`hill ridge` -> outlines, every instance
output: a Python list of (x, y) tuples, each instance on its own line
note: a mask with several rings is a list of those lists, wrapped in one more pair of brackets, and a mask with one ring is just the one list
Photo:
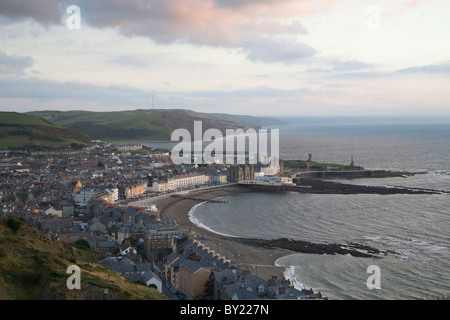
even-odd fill
[(87, 135), (75, 129), (55, 124), (48, 120), (34, 115), (14, 112), (0, 112), (0, 149), (17, 149), (21, 148), (40, 149), (77, 148), (88, 146), (91, 142), (91, 138)]
[(53, 123), (78, 129), (94, 139), (114, 141), (153, 141), (170, 140), (170, 135), (173, 130), (180, 128), (186, 129), (193, 133), (194, 121), (202, 121), (203, 129), (216, 128), (223, 132), (229, 128), (237, 129), (240, 128), (244, 129), (253, 128), (257, 129), (270, 121), (266, 118), (215, 113), (203, 113), (185, 109), (137, 109), (129, 111), (114, 111), (108, 112), (71, 110), (73, 111), (39, 111), (27, 113), (34, 115), (39, 116)]

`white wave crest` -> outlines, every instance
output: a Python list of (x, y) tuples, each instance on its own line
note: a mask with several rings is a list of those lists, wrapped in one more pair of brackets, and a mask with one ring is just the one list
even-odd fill
[(218, 232), (200, 222), (197, 217), (194, 216), (195, 211), (199, 206), (204, 204), (208, 202), (206, 201), (205, 201), (198, 204), (197, 204), (191, 208), (188, 214), (189, 219), (191, 222), (192, 223), (198, 227), (213, 233), (224, 236), (231, 237), (238, 237), (236, 236)]

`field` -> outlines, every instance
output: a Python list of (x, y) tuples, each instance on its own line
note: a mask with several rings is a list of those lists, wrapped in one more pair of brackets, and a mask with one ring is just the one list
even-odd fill
[(45, 149), (66, 148), (70, 146), (75, 148), (88, 145), (90, 142), (91, 138), (75, 129), (54, 124), (44, 119), (34, 116), (25, 114), (21, 114), (13, 112), (0, 112), (0, 149), (13, 149), (22, 148)]

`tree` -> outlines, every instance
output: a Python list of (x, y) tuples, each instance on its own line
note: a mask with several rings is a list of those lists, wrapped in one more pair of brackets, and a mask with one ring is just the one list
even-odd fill
[(75, 246), (76, 245), (80, 247), (85, 249), (89, 249), (91, 248), (89, 242), (87, 240), (83, 239), (79, 239), (75, 242)]
[(7, 220), (7, 224), (10, 229), (14, 232), (16, 232), (19, 228), (21, 225), (25, 224), (25, 219), (22, 217), (9, 216)]

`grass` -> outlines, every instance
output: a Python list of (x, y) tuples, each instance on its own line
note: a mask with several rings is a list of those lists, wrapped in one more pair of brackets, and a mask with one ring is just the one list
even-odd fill
[(141, 110), (114, 112), (104, 112), (70, 111), (65, 112), (55, 111), (45, 111), (28, 113), (42, 117), (54, 123), (78, 129), (95, 139), (107, 140), (112, 142), (141, 141), (170, 140), (170, 135), (173, 130), (180, 128), (192, 130), (194, 121), (203, 121), (204, 129), (209, 128), (216, 128), (222, 131), (226, 128), (237, 128), (258, 127), (256, 117), (253, 125), (249, 125), (251, 117), (242, 118), (230, 115), (224, 116), (209, 114), (199, 113), (187, 110), (175, 110)]
[(11, 112), (0, 112), (0, 149), (15, 149), (22, 148), (45, 149), (58, 149), (70, 147), (87, 146), (90, 142), (90, 137), (74, 129), (51, 123), (46, 120), (36, 116)]
[(56, 125), (38, 117), (32, 116), (33, 115), (22, 114), (14, 112), (1, 112), (0, 115), (0, 124), (14, 125), (18, 125), (22, 126), (26, 125), (45, 126), (51, 127), (62, 128), (61, 126)]
[[(103, 290), (108, 288), (112, 297), (116, 299), (154, 299), (158, 300), (167, 298), (154, 289), (131, 282), (112, 270), (96, 263), (97, 255), (91, 250), (80, 249), (71, 244), (67, 244), (51, 238), (20, 220), (8, 217), (10, 218), (0, 218), (0, 300), (10, 300), (21, 299), (25, 300), (44, 299), (101, 299)], [(70, 274), (66, 273), (68, 266), (75, 264), (81, 268), (81, 290), (69, 290), (65, 284)]]

